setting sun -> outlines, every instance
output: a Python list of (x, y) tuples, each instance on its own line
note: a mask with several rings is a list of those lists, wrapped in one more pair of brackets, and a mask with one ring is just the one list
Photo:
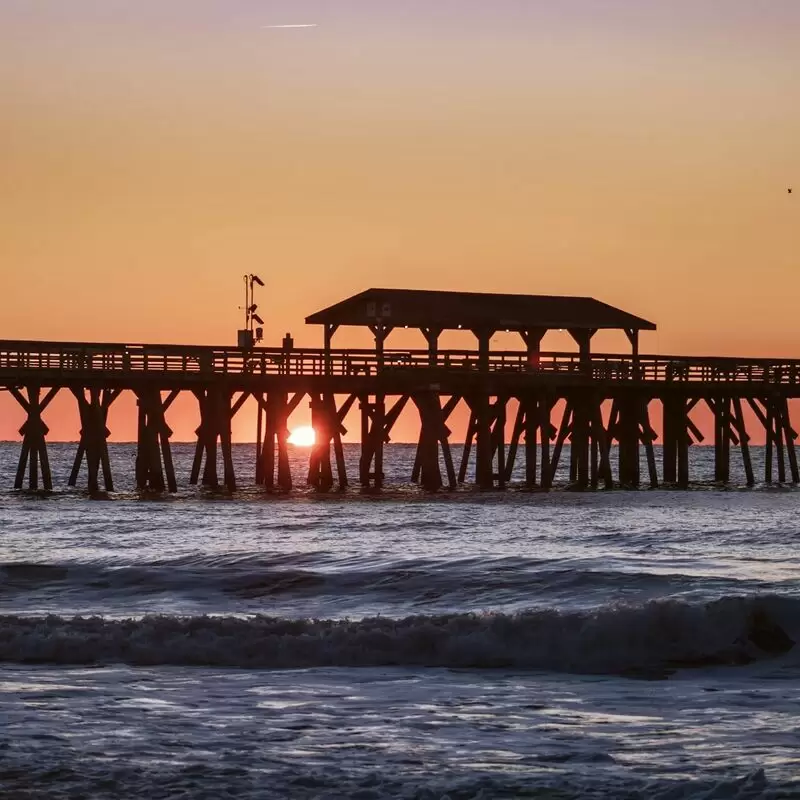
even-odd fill
[(289, 443), (297, 446), (310, 447), (315, 443), (316, 435), (313, 427), (309, 426), (301, 426), (294, 429), (290, 434), (288, 441)]

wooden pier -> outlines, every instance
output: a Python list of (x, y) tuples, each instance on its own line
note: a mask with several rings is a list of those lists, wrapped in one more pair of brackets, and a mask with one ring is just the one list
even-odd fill
[[(689, 448), (705, 439), (691, 415), (703, 403), (713, 415), (714, 480), (729, 483), (732, 452), (738, 449), (748, 485), (756, 484), (744, 408), (763, 430), (766, 444), (763, 481), (800, 483), (789, 399), (800, 397), (800, 360), (704, 358), (639, 354), (638, 332), (656, 328), (652, 323), (589, 298), (502, 295), (371, 289), (306, 318), (324, 328), (324, 346), (318, 349), (230, 348), (173, 345), (0, 341), (0, 389), (8, 391), (26, 412), (15, 489), (54, 489), (47, 451), (46, 409), (59, 391), (74, 395), (80, 416), (80, 438), (68, 484), (76, 487), (83, 472), (88, 490), (115, 489), (107, 448), (109, 408), (123, 392), (134, 392), (138, 406), (136, 485), (143, 490), (175, 492), (182, 480), (235, 490), (244, 477), (235, 474), (231, 443), (231, 420), (250, 397), (257, 401), (257, 457), (249, 480), (268, 489), (289, 491), (299, 479), (321, 491), (346, 488), (354, 477), (365, 490), (383, 488), (385, 446), (402, 411), (409, 406), (418, 410), (420, 434), (411, 478), (429, 491), (455, 487), (473, 476), (476, 487), (486, 490), (509, 486), (519, 453), (525, 452), (524, 487), (550, 489), (562, 459), (568, 459), (571, 487), (579, 489), (670, 485), (684, 488), (691, 482)], [(177, 476), (172, 459), (167, 411), (180, 393), (194, 394), (201, 414), (191, 475)], [(292, 475), (287, 444), (290, 416), (302, 402), (309, 402), (317, 443), (310, 449), (307, 475)], [(343, 447), (344, 419), (355, 406), (360, 412), (360, 457), (357, 477), (347, 475)], [(632, 347), (629, 355), (591, 353), (591, 339), (600, 328), (624, 330)], [(332, 340), (340, 325), (368, 326), (374, 335), (375, 349), (335, 349)], [(418, 328), (428, 346), (420, 350), (395, 350), (385, 347), (390, 332), (397, 327)], [(576, 353), (541, 352), (540, 345), (546, 330), (567, 329), (577, 344)], [(475, 350), (440, 350), (438, 337), (447, 329), (472, 330), (478, 343)], [(491, 352), (490, 339), (498, 330), (519, 332), (524, 349)], [(456, 453), (448, 423), (459, 404), (468, 408), (469, 423)], [(652, 421), (661, 413), (662, 448), (657, 452)], [(640, 474), (643, 454), (646, 474)]]

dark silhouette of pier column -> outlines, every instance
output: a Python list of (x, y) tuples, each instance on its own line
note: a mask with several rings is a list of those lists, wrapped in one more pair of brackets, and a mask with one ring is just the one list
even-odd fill
[(27, 418), (18, 431), (23, 436), (18, 466), (15, 478), (14, 489), (23, 489), (26, 470), (28, 471), (28, 489), (39, 490), (39, 475), (41, 470), (42, 485), (45, 491), (52, 491), (53, 485), (45, 438), (49, 430), (42, 418), (42, 414), (59, 390), (57, 386), (52, 388), (41, 399), (41, 386), (31, 385), (25, 389), (27, 397), (17, 387), (9, 387), (9, 391), (27, 414)]
[(244, 392), (236, 402), (232, 404), (233, 393), (222, 385), (193, 390), (199, 405), (201, 420), (196, 432), (198, 438), (189, 482), (195, 486), (199, 480), (202, 467), (202, 484), (213, 489), (220, 486), (217, 468), (217, 445), (221, 451), (223, 462), (223, 483), (228, 490), (233, 491), (237, 488), (232, 455), (231, 424), (232, 418), (250, 394)]
[(685, 429), (685, 424), (681, 426), (681, 408), (685, 406), (685, 401), (681, 396), (667, 395), (662, 400), (662, 478), (664, 483), (668, 485), (677, 485), (678, 449), (680, 437), (688, 435)]
[(87, 484), (89, 491), (99, 491), (99, 475), (102, 470), (105, 491), (114, 491), (107, 442), (110, 431), (106, 426), (109, 408), (121, 392), (121, 390), (90, 388), (87, 396), (85, 390), (72, 389), (77, 400), (81, 423), (80, 440), (79, 445), (68, 482), (70, 486), (76, 486), (82, 463), (85, 459), (87, 470)]
[[(619, 436), (618, 413), (619, 404), (615, 401), (612, 407), (608, 429), (604, 424), (602, 414), (603, 396), (591, 389), (571, 390), (566, 394), (565, 403), (560, 423), (554, 430), (549, 422), (553, 399), (546, 399), (541, 406), (542, 452), (542, 488), (548, 488), (552, 486), (565, 444), (569, 440), (570, 448), (569, 452), (570, 484), (573, 489), (582, 490), (597, 488), (602, 480), (607, 489), (613, 488), (613, 478), (610, 459), (610, 448), (612, 437)], [(548, 453), (549, 440), (552, 436), (556, 439), (551, 458)]]
[(635, 488), (640, 485), (640, 410), (638, 406), (638, 398), (631, 393), (626, 393), (618, 398), (617, 402), (618, 410), (617, 433), (619, 461), (619, 482), (623, 487)]
[(490, 399), (487, 393), (482, 391), (472, 397), (475, 437), (475, 447), (476, 451), (475, 468), (476, 483), (479, 489), (485, 490), (492, 489), (494, 485), (492, 463), (492, 436)]
[(482, 391), (475, 391), (464, 397), (471, 409), (471, 413), (467, 429), (462, 457), (457, 478), (458, 483), (465, 483), (473, 444), (475, 444), (475, 483), (480, 490), (490, 490), (497, 486), (504, 488), (507, 481), (505, 438), (506, 411), (508, 400), (508, 396), (499, 396), (494, 399)]
[(583, 491), (589, 487), (590, 477), (590, 422), (591, 406), (590, 399), (585, 391), (575, 393), (572, 399), (573, 418), (570, 440), (570, 480), (573, 487)]
[(777, 461), (778, 483), (786, 482), (787, 475), (786, 471), (787, 459), (792, 483), (800, 482), (795, 444), (798, 435), (791, 425), (787, 398), (774, 394), (759, 398), (747, 398), (748, 403), (756, 416), (765, 428), (765, 483), (773, 483), (773, 468)]
[(714, 440), (715, 460), (714, 481), (725, 484), (730, 481), (730, 447), (732, 434), (731, 429), (731, 401), (729, 397), (720, 395), (712, 398), (707, 398), (707, 403), (714, 416)]
[(417, 392), (412, 398), (420, 413), (420, 434), (412, 476), (413, 481), (419, 481), (426, 490), (435, 491), (443, 487), (439, 456), (440, 448), (446, 471), (448, 488), (452, 489), (456, 487), (456, 476), (449, 443), (450, 431), (446, 424), (447, 418), (461, 399), (458, 395), (453, 396), (442, 406), (438, 391)]
[(319, 491), (325, 492), (330, 490), (333, 485), (333, 477), (331, 459), (331, 441), (336, 423), (331, 417), (327, 402), (318, 394), (312, 394), (310, 402), (311, 418), (311, 423), (315, 433), (315, 440), (310, 452), (309, 468), (307, 482)]
[(505, 433), (508, 397), (498, 396), (490, 407), (491, 441), (492, 475), (492, 486), (496, 485), (502, 489), (506, 487), (506, 464)]
[(309, 466), (308, 483), (320, 491), (329, 491), (333, 485), (333, 472), (331, 458), (331, 448), (333, 448), (339, 491), (345, 490), (348, 484), (342, 438), (347, 432), (343, 425), (343, 421), (356, 399), (356, 395), (350, 395), (341, 408), (337, 409), (334, 395), (330, 393), (320, 395), (312, 393), (310, 402), (312, 422), (315, 432), (315, 442), (311, 449)]
[[(526, 486), (534, 486), (536, 471), (536, 439), (537, 423), (535, 411), (537, 407), (537, 399), (532, 393), (528, 392), (517, 398), (518, 405), (506, 456), (505, 465), (505, 482), (509, 483), (512, 477), (520, 442), (524, 433), (526, 439)], [(528, 447), (529, 438), (533, 445), (532, 449)]]
[(136, 484), (138, 489), (161, 492), (167, 490), (172, 493), (177, 492), (177, 484), (170, 444), (171, 430), (166, 422), (165, 413), (179, 394), (178, 390), (170, 391), (166, 401), (162, 401), (161, 392), (155, 388), (143, 388), (137, 392), (138, 418), (138, 426), (136, 464)]
[(265, 424), (263, 442), (258, 435), (256, 474), (256, 483), (268, 489), (278, 488), (285, 491), (291, 490), (293, 483), (288, 452), (288, 443), (289, 433), (288, 424), (290, 416), (305, 396), (304, 392), (298, 392), (290, 400), (288, 391), (273, 389), (268, 392), (265, 400), (263, 395), (256, 396), (259, 406), (259, 423), (263, 414), (265, 418)]
[(361, 454), (359, 464), (359, 481), (363, 488), (381, 489), (384, 481), (383, 464), (383, 455), (387, 432), (386, 427), (385, 395), (381, 394), (374, 395), (374, 399), (370, 401), (370, 395), (365, 394), (359, 396), (359, 406), (361, 413)]

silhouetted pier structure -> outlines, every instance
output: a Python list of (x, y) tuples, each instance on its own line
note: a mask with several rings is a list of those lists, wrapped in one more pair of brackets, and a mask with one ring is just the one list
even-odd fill
[[(17, 341), (0, 341), (0, 387), (9, 391), (26, 412), (15, 488), (53, 489), (43, 414), (58, 391), (73, 393), (80, 413), (80, 440), (68, 484), (76, 486), (85, 463), (89, 490), (114, 489), (107, 447), (109, 409), (122, 392), (135, 392), (138, 405), (137, 487), (144, 490), (177, 491), (178, 480), (172, 460), (166, 412), (181, 392), (192, 392), (199, 404), (200, 422), (190, 483), (237, 488), (231, 445), (231, 420), (251, 396), (258, 403), (255, 482), (270, 489), (290, 490), (299, 477), (291, 474), (287, 444), (290, 414), (307, 399), (318, 440), (309, 453), (308, 483), (322, 491), (348, 486), (342, 439), (344, 419), (357, 402), (361, 421), (358, 484), (367, 489), (380, 489), (384, 482), (384, 448), (403, 409), (410, 404), (417, 408), (421, 428), (412, 478), (430, 491), (466, 482), (473, 464), (475, 485), (481, 489), (504, 488), (510, 481), (520, 449), (525, 450), (525, 487), (551, 488), (561, 459), (568, 456), (570, 482), (575, 489), (641, 485), (640, 454), (645, 454), (646, 484), (689, 485), (689, 448), (704, 437), (690, 415), (699, 404), (707, 404), (714, 418), (715, 480), (723, 484), (730, 480), (731, 446), (739, 447), (747, 484), (756, 483), (743, 408), (748, 407), (766, 435), (764, 481), (800, 482), (788, 400), (800, 396), (800, 361), (640, 355), (639, 331), (656, 329), (654, 324), (590, 298), (529, 296), (371, 289), (308, 317), (305, 322), (324, 326), (324, 346), (319, 349), (252, 348)], [(374, 336), (375, 349), (334, 349), (333, 336), (342, 325), (367, 326)], [(598, 330), (624, 330), (632, 347), (629, 355), (591, 353), (591, 340)], [(420, 329), (428, 347), (418, 350), (393, 350), (386, 347), (388, 335), (398, 327)], [(459, 403), (467, 405), (469, 420), (457, 464), (447, 423)], [(546, 331), (568, 330), (577, 345), (577, 353), (541, 352), (540, 345)], [(471, 330), (478, 344), (475, 350), (444, 350), (438, 346), (443, 330)], [(492, 352), (489, 339), (498, 331), (518, 332), (525, 349)], [(655, 402), (662, 408), (662, 449), (657, 460), (651, 410)], [(504, 434), (510, 405), (516, 409), (509, 442)], [(218, 475), (217, 452), (221, 452), (222, 476)]]

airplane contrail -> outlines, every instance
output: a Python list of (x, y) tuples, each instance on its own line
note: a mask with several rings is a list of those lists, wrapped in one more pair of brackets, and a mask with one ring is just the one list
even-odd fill
[(319, 26), (315, 23), (306, 23), (302, 24), (287, 24), (265, 25), (261, 27), (264, 29), (284, 29), (307, 28), (314, 28)]

